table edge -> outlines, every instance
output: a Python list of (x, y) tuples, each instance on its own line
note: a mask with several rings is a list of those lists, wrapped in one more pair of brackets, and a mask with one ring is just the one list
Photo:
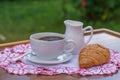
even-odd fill
[[(99, 28), (101, 29), (97, 29), (93, 30), (94, 35), (95, 34), (102, 33), (104, 32), (109, 34), (120, 38), (120, 33), (118, 32), (116, 32), (112, 30), (105, 28)], [(25, 44), (30, 42), (30, 40), (21, 40), (23, 41), (18, 41), (5, 43), (0, 44), (0, 49), (2, 49), (6, 47), (10, 47), (21, 44)], [(90, 33), (90, 31), (86, 31), (85, 34), (85, 35), (89, 35)]]

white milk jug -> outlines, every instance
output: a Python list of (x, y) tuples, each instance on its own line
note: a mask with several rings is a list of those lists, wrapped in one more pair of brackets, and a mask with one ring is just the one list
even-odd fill
[[(93, 35), (93, 28), (90, 26), (86, 26), (88, 27), (83, 28), (83, 23), (79, 21), (67, 20), (65, 20), (64, 23), (66, 27), (65, 36), (66, 39), (69, 40), (73, 40), (75, 44), (75, 48), (73, 52), (73, 54), (79, 54), (82, 48), (86, 46), (89, 42), (91, 39)], [(87, 30), (89, 29), (91, 33), (89, 38), (85, 43), (84, 36), (84, 32)]]

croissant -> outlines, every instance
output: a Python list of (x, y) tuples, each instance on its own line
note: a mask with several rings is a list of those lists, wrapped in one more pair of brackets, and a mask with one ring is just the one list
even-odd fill
[(109, 49), (99, 44), (91, 44), (82, 49), (79, 55), (79, 60), (78, 58), (79, 66), (82, 68), (86, 68), (94, 66), (101, 65), (108, 62), (110, 58), (110, 54)]

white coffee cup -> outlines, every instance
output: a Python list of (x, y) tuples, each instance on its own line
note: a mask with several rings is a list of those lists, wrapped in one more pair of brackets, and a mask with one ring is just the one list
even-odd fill
[[(46, 59), (44, 60), (48, 59), (47, 60), (56, 58), (61, 55), (64, 54), (66, 54), (72, 52), (74, 50), (75, 44), (72, 40), (66, 41), (65, 36), (62, 34), (50, 32), (45, 32), (41, 33), (36, 33), (31, 35), (30, 38), (30, 43), (32, 50), (35, 54), (37, 56), (41, 58), (42, 59)], [(50, 40), (48, 39), (54, 39), (52, 40), (48, 41)], [(57, 39), (59, 40), (54, 40)]]

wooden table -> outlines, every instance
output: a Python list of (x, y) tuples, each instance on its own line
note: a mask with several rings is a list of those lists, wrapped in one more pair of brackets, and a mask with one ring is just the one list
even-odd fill
[[(27, 75), (21, 76), (7, 73), (6, 71), (0, 68), (0, 80), (120, 80), (120, 69), (117, 73), (109, 75), (99, 75), (87, 76), (83, 77), (78, 75), (73, 75), (61, 74), (53, 76), (37, 75)], [(106, 29), (96, 29), (98, 30), (94, 30), (94, 35), (91, 41), (89, 42), (92, 43), (98, 43), (103, 45), (109, 48), (113, 49), (117, 51), (120, 51), (120, 33), (110, 30)], [(29, 40), (26, 40), (22, 41), (8, 43), (0, 44), (0, 49), (2, 49), (6, 47), (10, 47), (16, 45), (25, 43), (29, 43)], [(85, 35), (85, 40), (87, 40), (89, 33), (90, 32), (86, 32)]]

